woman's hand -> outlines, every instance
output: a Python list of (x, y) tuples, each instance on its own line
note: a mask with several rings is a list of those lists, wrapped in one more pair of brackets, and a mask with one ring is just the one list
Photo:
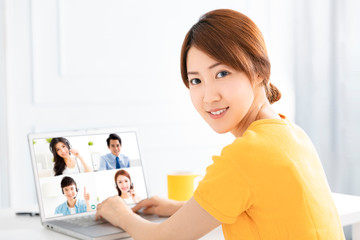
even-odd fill
[(145, 207), (144, 212), (157, 214), (161, 216), (169, 216), (176, 212), (171, 218), (159, 224), (152, 223), (132, 212), (130, 208), (126, 205), (120, 197), (118, 196), (109, 198), (97, 206), (96, 219), (104, 218), (112, 224), (123, 229), (131, 235), (135, 239), (198, 239), (213, 229), (221, 224), (221, 223), (208, 213), (192, 198), (185, 204), (183, 202), (179, 202), (158, 197), (154, 197), (142, 201), (132, 209), (135, 211)]
[(124, 202), (119, 196), (115, 196), (109, 198), (105, 200), (101, 203), (97, 205), (97, 209), (95, 217), (96, 220), (103, 218), (110, 222), (113, 226), (121, 227), (121, 225), (122, 219), (126, 219), (128, 215), (134, 214), (131, 210)]
[(129, 190), (128, 191), (129, 195), (130, 194), (133, 199), (136, 197), (136, 194), (135, 190), (131, 189)]
[(135, 212), (140, 211), (138, 210), (143, 209), (142, 213), (149, 214), (155, 214), (159, 216), (166, 217), (168, 217), (172, 215), (179, 209), (183, 206), (185, 202), (181, 202), (167, 199), (156, 196), (154, 196), (149, 199), (145, 199), (141, 201), (134, 207), (131, 209)]
[(80, 155), (79, 156), (79, 151), (75, 149), (70, 149), (70, 151), (75, 157), (79, 157)]
[(134, 203), (138, 203), (141, 199), (136, 193), (134, 189), (130, 189), (129, 192), (129, 193), (131, 196), (134, 202)]

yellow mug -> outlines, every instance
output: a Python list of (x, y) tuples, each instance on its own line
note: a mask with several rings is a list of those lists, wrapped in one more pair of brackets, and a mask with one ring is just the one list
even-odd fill
[(200, 175), (190, 172), (176, 172), (167, 175), (168, 189), (168, 198), (171, 199), (181, 201), (186, 201), (190, 199), (193, 195), (194, 190), (199, 180)]

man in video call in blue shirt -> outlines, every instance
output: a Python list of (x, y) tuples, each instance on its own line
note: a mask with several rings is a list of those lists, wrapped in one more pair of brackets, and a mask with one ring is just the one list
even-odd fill
[(111, 134), (110, 134), (106, 141), (108, 147), (111, 152), (101, 157), (99, 166), (99, 170), (107, 170), (125, 168), (129, 168), (130, 166), (129, 162), (129, 158), (123, 154), (120, 153), (122, 144), (121, 139), (117, 134), (113, 133)]

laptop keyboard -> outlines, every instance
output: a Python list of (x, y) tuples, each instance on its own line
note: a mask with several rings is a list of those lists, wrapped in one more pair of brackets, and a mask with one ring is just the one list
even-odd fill
[(107, 221), (103, 219), (97, 220), (96, 221), (94, 215), (84, 215), (86, 216), (81, 216), (74, 218), (64, 219), (64, 221), (73, 225), (84, 227), (92, 226), (95, 225), (100, 224), (108, 222)]

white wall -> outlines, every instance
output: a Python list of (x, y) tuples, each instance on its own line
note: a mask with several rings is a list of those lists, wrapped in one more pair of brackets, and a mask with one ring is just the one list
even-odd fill
[(6, 69), (5, 64), (5, 6), (4, 1), (0, 0), (0, 193), (0, 207), (7, 206), (9, 205), (9, 189), (8, 166), (8, 155), (7, 132), (8, 134), (7, 127), (7, 89), (5, 69)]
[[(30, 132), (35, 132), (106, 127), (138, 127), (142, 147), (145, 170), (150, 182), (151, 193), (166, 196), (166, 173), (175, 170), (191, 170), (204, 173), (206, 166), (211, 163), (211, 156), (220, 153), (221, 148), (234, 139), (229, 135), (217, 135), (207, 126), (194, 110), (180, 76), (179, 58), (182, 41), (187, 31), (203, 13), (216, 8), (231, 8), (243, 12), (254, 20), (263, 31), (272, 63), (273, 81), (283, 92), (283, 100), (275, 107), (294, 120), (294, 98), (291, 78), (293, 74), (292, 59), (293, 44), (292, 35), (293, 7), (286, 0), (270, 1), (261, 0), (191, 1), (142, 1), (80, 0), (68, 1), (60, 0), (34, 1), (20, 0), (6, 0), (6, 26), (5, 30), (6, 46), (6, 79), (0, 83), (7, 86), (5, 103), (6, 111), (0, 110), (7, 115), (0, 117), (2, 121), (7, 119), (7, 138), (1, 142), (8, 143), (7, 150), (8, 154), (6, 164), (9, 164), (10, 205), (16, 207), (35, 204), (36, 200), (26, 135)], [(6, 171), (1, 168), (1, 175)]]

